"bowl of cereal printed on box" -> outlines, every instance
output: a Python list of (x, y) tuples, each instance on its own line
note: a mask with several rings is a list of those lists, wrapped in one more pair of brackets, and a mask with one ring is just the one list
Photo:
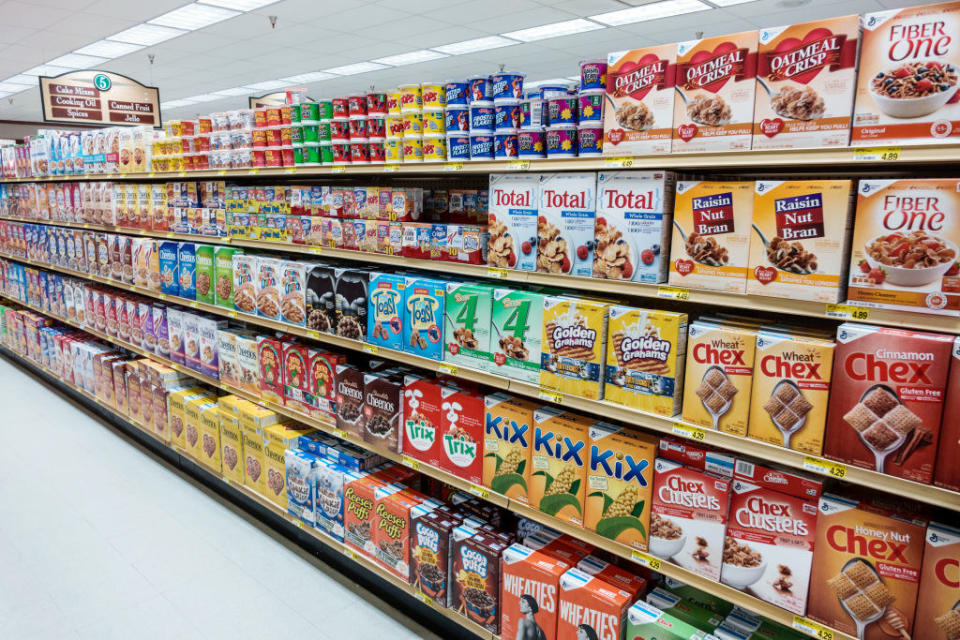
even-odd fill
[(861, 262), (860, 269), (865, 271), (868, 278), (879, 279), (878, 284), (887, 281), (898, 286), (924, 286), (939, 279), (955, 268), (958, 255), (958, 248), (954, 243), (923, 231), (916, 231), (906, 234), (897, 232), (878, 236), (865, 247), (865, 264)]
[(902, 64), (876, 73), (871, 81), (870, 90), (876, 104), (885, 113), (893, 117), (914, 118), (931, 114), (951, 101), (958, 88), (957, 69), (952, 65), (936, 61), (927, 61)]

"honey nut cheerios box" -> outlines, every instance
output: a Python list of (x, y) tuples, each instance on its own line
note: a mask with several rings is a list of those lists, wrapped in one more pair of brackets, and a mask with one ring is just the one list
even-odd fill
[(528, 492), (532, 479), (531, 455), (534, 432), (533, 428), (535, 403), (501, 393), (485, 395), (485, 422), (483, 472), (483, 484), (496, 492), (523, 503), (529, 504)]
[(645, 155), (670, 152), (673, 133), (674, 105), (674, 85), (677, 45), (673, 43), (608, 54), (606, 94), (609, 105), (604, 111), (604, 139), (603, 150), (605, 155)]
[(589, 428), (594, 422), (589, 418), (550, 407), (542, 407), (534, 411), (530, 480), (528, 491), (530, 506), (550, 515), (579, 526), (583, 525), (587, 475)]
[(918, 599), (915, 621), (914, 638), (931, 638), (935, 640), (950, 640), (960, 637), (960, 558), (960, 529), (937, 523), (930, 523), (926, 533), (926, 542), (919, 588), (923, 596)]
[(546, 296), (544, 300), (541, 358), (540, 385), (546, 388), (591, 399), (602, 399), (604, 387), (604, 353), (609, 305), (603, 302), (560, 296)]
[(849, 15), (799, 24), (759, 29), (758, 84), (755, 101), (752, 149), (776, 149), (847, 146), (850, 136), (851, 117), (856, 89), (858, 56), (861, 33), (860, 15)]
[(674, 205), (672, 238), (669, 271), (669, 284), (686, 288), (707, 289), (735, 293), (745, 293), (751, 236), (750, 226), (753, 213), (753, 182), (677, 181)]
[(787, 181), (756, 181), (754, 191), (753, 219), (746, 293), (750, 294), (833, 303), (841, 301), (849, 265), (845, 252), (853, 221), (853, 190), (851, 180), (791, 180)]

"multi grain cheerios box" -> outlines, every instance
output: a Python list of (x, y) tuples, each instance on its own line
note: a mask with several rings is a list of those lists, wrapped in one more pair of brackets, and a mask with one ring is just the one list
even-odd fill
[(597, 199), (597, 174), (590, 172), (578, 173), (553, 173), (540, 175), (536, 271), (554, 274), (567, 274), (579, 276), (591, 276), (593, 268), (593, 247)]
[(850, 135), (851, 116), (856, 89), (857, 63), (861, 32), (861, 20), (858, 14), (798, 24), (760, 29), (759, 34), (758, 66), (752, 149), (776, 149), (847, 146)]
[(788, 181), (756, 181), (754, 189), (753, 219), (746, 292), (750, 294), (833, 303), (841, 301), (849, 267), (845, 252), (852, 226), (852, 182), (848, 180), (792, 180)]
[(604, 112), (604, 139), (603, 150), (605, 155), (645, 155), (670, 152), (673, 132), (675, 67), (677, 45), (673, 43), (608, 54), (606, 94), (609, 103)]
[(547, 514), (579, 526), (583, 525), (587, 475), (589, 428), (594, 422), (589, 418), (550, 407), (542, 407), (534, 411), (531, 459), (531, 476), (528, 491), (531, 506)]
[(491, 174), (489, 185), (489, 234), (487, 256), (487, 264), (492, 267), (536, 271), (537, 255), (538, 210), (540, 201), (540, 176), (536, 174)]
[(937, 640), (949, 640), (960, 636), (960, 607), (957, 602), (960, 598), (960, 530), (938, 523), (930, 523), (926, 533), (926, 542), (919, 588), (924, 597), (918, 599), (915, 620), (914, 637), (919, 638), (933, 638)]
[(538, 407), (535, 403), (501, 393), (493, 393), (484, 397), (485, 412), (483, 475), (483, 484), (496, 492), (523, 503), (530, 503), (528, 494), (532, 479), (531, 453), (534, 434), (534, 410)]
[(591, 399), (602, 399), (604, 384), (603, 366), (609, 304), (577, 298), (546, 296), (544, 300), (540, 384), (546, 388)]

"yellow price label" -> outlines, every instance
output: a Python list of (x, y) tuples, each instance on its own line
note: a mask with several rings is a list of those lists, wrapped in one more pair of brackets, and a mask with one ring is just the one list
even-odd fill
[(167, 299), (167, 295), (162, 293), (161, 293), (157, 295), (159, 296), (158, 297), (163, 300)]
[(538, 395), (540, 399), (550, 402), (558, 404), (562, 403), (563, 398), (562, 394), (555, 392), (545, 390), (541, 390)]
[(901, 147), (894, 147), (867, 147), (854, 149), (854, 161), (884, 162), (900, 161), (902, 151)]
[(186, 171), (178, 171), (176, 175), (179, 177), (186, 177), (187, 173)]
[(345, 431), (338, 429), (332, 429), (331, 432), (332, 435), (340, 439), (347, 439), (347, 434)]
[(674, 434), (700, 442), (704, 442), (706, 430), (678, 423), (674, 423), (671, 430)]
[(653, 570), (658, 571), (661, 569), (662, 564), (661, 560), (646, 553), (635, 550), (633, 550), (631, 555), (633, 560), (634, 561)]
[(459, 371), (458, 367), (453, 365), (445, 364), (440, 364), (437, 369), (441, 373), (443, 373), (454, 376), (458, 375)]
[(228, 316), (232, 318), (237, 318), (238, 316), (237, 312), (232, 310), (228, 310), (227, 313)]
[(844, 479), (847, 474), (847, 467), (843, 464), (812, 456), (804, 456), (803, 468), (817, 473), (839, 479)]
[(629, 168), (634, 166), (634, 157), (610, 157), (605, 159), (605, 164), (608, 166), (612, 166), (624, 168)]
[(825, 313), (827, 317), (844, 319), (865, 320), (869, 319), (869, 308), (855, 305), (837, 304), (826, 304)]
[(86, 223), (82, 224), (83, 228), (90, 228), (90, 224)]
[(227, 172), (225, 169), (221, 169), (217, 171), (217, 175), (220, 176), (225, 176)]
[(169, 238), (174, 238), (176, 234), (173, 232), (168, 232), (164, 235)]
[(387, 164), (385, 165), (384, 166), (384, 172), (395, 172), (399, 171), (400, 165), (398, 164)]
[(259, 173), (260, 169), (258, 168), (252, 168), (247, 171), (248, 175), (255, 175)]
[(309, 251), (314, 254), (321, 254), (322, 252), (322, 248), (318, 246), (309, 246)]
[(678, 300), (685, 301), (689, 300), (690, 294), (689, 289), (667, 286), (659, 286), (657, 292), (657, 297)]
[(444, 164), (443, 171), (462, 171), (464, 167), (464, 162), (448, 162)]
[(793, 628), (813, 637), (822, 640), (834, 640), (834, 631), (816, 622), (798, 615), (794, 615), (792, 625)]
[(361, 350), (366, 353), (372, 355), (376, 355), (379, 353), (379, 349), (377, 345), (363, 344)]
[(320, 336), (319, 332), (311, 330), (306, 331), (308, 337), (319, 340)]
[(427, 596), (418, 589), (414, 591), (414, 597), (421, 602), (429, 606), (433, 606), (433, 600)]
[(483, 499), (488, 499), (490, 495), (490, 490), (484, 487), (479, 486), (471, 483), (468, 487), (468, 491), (473, 494)]
[(291, 167), (289, 168), (285, 168), (284, 171), (285, 174), (294, 174), (298, 171), (296, 167)]
[(199, 308), (198, 302), (192, 301), (188, 305), (192, 308)]
[(513, 170), (524, 171), (529, 170), (531, 165), (529, 160), (511, 160), (513, 161), (508, 161), (507, 166), (508, 170)]
[(506, 279), (508, 276), (508, 270), (504, 268), (487, 268), (487, 277), (491, 278), (502, 279)]
[(346, 169), (346, 165), (335, 165), (331, 167), (331, 173), (337, 174), (341, 173), (345, 173)]
[(401, 456), (401, 463), (406, 466), (414, 470), (420, 470), (420, 462), (407, 456)]
[(344, 546), (343, 553), (350, 558), (355, 561), (359, 561), (359, 557), (357, 553), (353, 550)]

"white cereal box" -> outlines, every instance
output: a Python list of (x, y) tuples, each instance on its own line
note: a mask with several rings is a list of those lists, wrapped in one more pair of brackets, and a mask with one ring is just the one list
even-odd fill
[(591, 276), (593, 268), (593, 254), (592, 245), (595, 233), (597, 174), (591, 173), (558, 173), (541, 175), (539, 186), (539, 214), (538, 221), (536, 271), (547, 273), (582, 276)]
[(532, 271), (536, 270), (537, 256), (537, 228), (540, 176), (536, 174), (515, 175), (511, 174), (491, 174), (489, 186), (489, 231), (487, 264), (492, 267)]
[(672, 43), (608, 54), (606, 96), (608, 101), (604, 113), (604, 140), (603, 149), (605, 155), (645, 155), (670, 152), (674, 113), (674, 86), (677, 45)]

